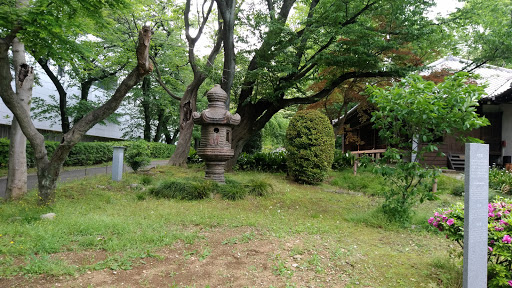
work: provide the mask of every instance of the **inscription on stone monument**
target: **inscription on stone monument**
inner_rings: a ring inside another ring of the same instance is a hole
[[[488,200],[489,166],[489,148],[487,144],[483,144],[467,143],[465,147],[465,176],[464,219],[464,243],[463,288],[476,288],[487,287],[487,243],[488,237],[487,232],[488,218],[488,212],[487,208]]]

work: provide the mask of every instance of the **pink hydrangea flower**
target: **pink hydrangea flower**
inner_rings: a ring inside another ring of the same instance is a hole
[[[492,217],[491,218],[495,216],[494,213],[488,213],[488,217]]]
[[[503,244],[504,243],[510,244],[512,241],[512,237],[508,236],[510,235],[505,235],[502,240]]]
[[[512,280],[509,280],[508,282],[509,286],[512,286]]]
[[[488,245],[488,249],[491,253],[493,250],[493,248],[489,246]]]
[[[494,210],[494,208],[492,204],[490,203],[489,202],[488,207],[489,213],[493,212]]]
[[[495,231],[502,231],[505,229],[503,227],[497,226],[495,227]]]
[[[454,223],[454,219],[451,218],[447,220],[446,223],[449,227],[450,226]]]
[[[434,217],[430,217],[428,221],[429,224],[432,224],[434,221]]]

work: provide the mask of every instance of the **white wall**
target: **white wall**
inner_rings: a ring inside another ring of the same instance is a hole
[[[36,73],[40,80],[41,86],[34,86],[33,91],[33,97],[39,97],[48,101],[50,100],[49,95],[55,95],[58,100],[58,93],[54,85],[46,74],[39,67],[35,67]],[[86,134],[86,135],[118,139],[122,139],[122,135],[121,126],[107,122],[107,125],[102,125],[98,124],[92,127]],[[60,118],[57,114],[55,121],[44,121],[34,120],[35,127],[39,129],[61,132]],[[6,106],[0,98],[0,124],[11,125],[13,116],[11,112]],[[93,100],[97,100],[105,92],[93,86],[89,96]],[[65,87],[68,96],[74,94],[79,95],[80,93],[78,87]]]

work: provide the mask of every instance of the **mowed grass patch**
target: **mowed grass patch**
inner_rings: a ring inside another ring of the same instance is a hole
[[[269,174],[250,172],[242,172],[226,175],[228,182],[247,183],[255,179],[272,183],[273,193],[264,197],[248,197],[242,200],[232,201],[217,197],[191,201],[160,199],[150,196],[143,198],[136,196],[147,187],[140,183],[156,185],[165,180],[188,177],[203,177],[203,171],[199,168],[160,167],[151,170],[151,174],[125,174],[122,181],[113,183],[108,176],[98,176],[59,185],[56,202],[52,207],[42,209],[37,207],[35,192],[22,201],[0,204],[0,256],[2,260],[0,274],[5,277],[17,274],[57,274],[54,268],[62,264],[49,256],[64,252],[105,251],[109,258],[68,270],[61,270],[67,274],[82,273],[89,269],[129,269],[144,257],[150,257],[160,249],[171,246],[178,241],[191,244],[197,241],[207,241],[201,232],[249,227],[263,232],[257,237],[270,241],[285,242],[289,239],[305,239],[304,257],[299,264],[304,266],[306,271],[324,276],[335,263],[347,285],[364,285],[374,287],[446,287],[447,280],[440,280],[442,275],[452,275],[457,278],[458,267],[449,265],[450,261],[449,252],[451,243],[442,236],[418,227],[414,229],[388,225],[378,213],[380,198],[358,195],[334,193],[337,187],[327,184],[316,186],[301,185],[288,180],[284,174]],[[268,267],[277,266],[276,271],[289,268],[289,259],[269,257]],[[40,220],[38,215],[48,212],[57,213],[53,221]],[[373,226],[366,221],[354,221],[360,215],[373,219]],[[31,261],[31,257],[38,257],[31,269],[21,270]],[[215,247],[207,246],[210,252],[215,254]],[[299,277],[302,272],[296,271],[293,277]],[[152,181],[142,180],[152,176]]]

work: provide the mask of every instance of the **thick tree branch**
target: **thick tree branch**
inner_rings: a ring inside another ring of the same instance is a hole
[[[95,81],[100,81],[105,79],[109,77],[117,75],[118,72],[122,70],[127,66],[128,62],[125,62],[116,69],[113,70],[115,71],[108,71],[104,69],[102,69],[101,74],[98,76],[92,76],[85,80],[80,83],[81,87],[81,100],[87,101],[90,88]]]
[[[62,133],[68,132],[70,128],[70,124],[66,109],[67,107],[67,93],[62,85],[60,81],[50,68],[48,64],[48,60],[41,57],[36,60],[43,69],[54,85],[59,95],[59,108],[61,121],[61,125]]]
[[[401,71],[377,71],[375,72],[351,72],[345,73],[337,78],[333,80],[324,88],[320,91],[308,97],[284,99],[280,100],[278,105],[281,107],[287,107],[291,105],[298,104],[309,104],[314,103],[326,97],[336,88],[340,85],[345,81],[350,79],[359,78],[364,78],[387,77],[396,77],[403,76]]]
[[[137,65],[121,83],[109,100],[99,107],[85,115],[82,119],[77,122],[70,131],[63,136],[63,141],[61,145],[75,145],[85,133],[96,124],[115,112],[130,89],[134,87],[142,78],[153,70],[153,66],[149,60],[149,46],[152,33],[150,27],[144,26],[139,33],[139,37],[138,46],[136,50],[137,60]]]
[[[150,57],[153,62],[156,73],[156,77],[155,74],[152,74],[153,77],[166,92],[166,93],[174,99],[180,101],[181,101],[182,98],[176,95],[171,91],[168,88],[162,80],[161,77],[160,71],[158,67],[158,65],[154,57],[150,56]]]

